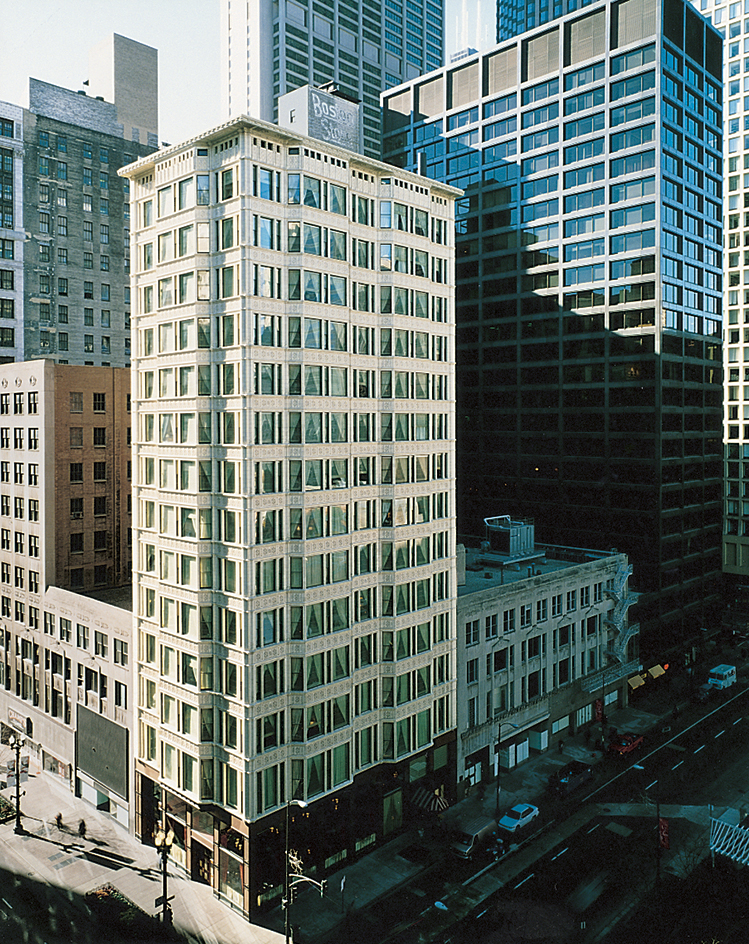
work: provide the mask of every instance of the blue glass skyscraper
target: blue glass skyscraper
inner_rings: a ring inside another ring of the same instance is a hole
[[[534,518],[540,540],[570,546],[619,548],[634,565],[633,587],[641,592],[642,649],[688,639],[710,620],[710,606],[717,601],[721,562],[721,356],[723,129],[722,38],[682,0],[623,0],[596,3],[385,94],[384,159],[455,184],[466,191],[456,210],[458,531],[479,535],[483,518],[497,510]]]

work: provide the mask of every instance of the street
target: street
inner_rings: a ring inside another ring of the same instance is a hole
[[[708,706],[693,706],[647,733],[643,746],[630,755],[605,757],[596,768],[596,780],[565,800],[546,798],[538,801],[541,813],[512,853],[495,865],[486,855],[468,863],[446,852],[439,863],[373,906],[358,913],[346,929],[352,944],[377,940],[409,944],[440,941],[470,944],[531,941],[585,944],[606,940],[620,921],[637,912],[640,901],[655,889],[657,877],[673,891],[708,853],[710,804],[719,811],[743,803],[749,734],[749,689],[727,692]],[[658,854],[656,811],[669,823],[669,849]],[[700,904],[692,890],[690,904]]]

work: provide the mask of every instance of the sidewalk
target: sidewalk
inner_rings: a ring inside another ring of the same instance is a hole
[[[496,802],[495,783],[489,783],[482,800],[476,792],[450,808],[442,817],[442,829],[433,835],[420,835],[417,829],[410,830],[358,861],[329,876],[327,893],[322,901],[316,892],[304,890],[292,907],[292,925],[300,926],[303,942],[340,940],[345,914],[362,908],[395,891],[446,855],[445,835],[454,821],[471,813],[494,817]],[[593,764],[601,763],[602,754],[588,746],[582,730],[572,737],[566,735],[562,754],[555,748],[533,757],[513,770],[502,770],[500,782],[500,808],[502,812],[519,802],[543,803],[549,775],[571,760],[578,760]],[[645,732],[670,715],[675,704],[683,705],[686,700],[678,684],[676,690],[663,689],[652,699],[610,713],[607,723],[622,732]],[[520,872],[524,866],[522,854],[505,859],[503,871]],[[271,927],[282,929],[282,916],[279,908],[265,918]],[[502,884],[498,875],[487,875],[483,878],[497,888]],[[345,877],[343,895],[340,885]]]
[[[39,771],[33,760],[21,805],[26,836],[15,836],[13,821],[0,826],[0,868],[83,895],[109,882],[150,915],[158,912],[155,901],[161,895],[160,861],[154,848],[142,845],[107,815],[96,811],[51,775]],[[340,939],[341,924],[346,916],[396,891],[445,856],[445,834],[453,820],[470,812],[494,815],[496,799],[494,784],[489,784],[482,800],[476,793],[449,809],[443,816],[443,827],[431,835],[411,829],[360,860],[329,876],[325,898],[312,889],[303,890],[292,906],[291,924],[300,928],[303,942]],[[270,927],[253,925],[214,896],[210,887],[190,881],[178,867],[169,867],[169,887],[176,929],[205,944],[280,944],[283,938],[283,912],[278,907],[262,918]],[[501,775],[500,809],[505,810],[521,801],[541,803],[550,773],[573,759],[599,764],[602,754],[587,747],[583,733],[565,739],[563,752],[552,749]],[[657,704],[645,703],[610,713],[609,722],[621,731],[646,731],[671,712],[674,702],[671,692]],[[86,819],[88,838],[81,840],[76,833],[79,819]],[[506,869],[521,868],[521,855],[506,860]],[[57,812],[62,813],[65,830],[59,832],[54,822]],[[11,759],[8,747],[1,746],[0,761]],[[2,795],[14,802],[14,789],[6,789]],[[486,875],[486,881],[498,883],[498,875]]]
[[[13,821],[0,825],[0,868],[32,880],[67,889],[80,896],[105,884],[111,884],[147,913],[153,915],[159,912],[154,902],[161,894],[161,864],[156,850],[137,841],[107,815],[100,813],[74,795],[52,775],[40,771],[31,758],[29,782],[22,784],[21,808],[26,835],[15,835]],[[209,887],[191,881],[177,868],[170,867],[168,883],[175,928],[195,941],[212,944],[281,944],[284,935],[263,927],[249,924],[246,919],[216,898]],[[81,818],[86,820],[86,839],[79,838],[77,828]],[[0,749],[0,761],[10,760],[10,749],[3,745]],[[1,791],[15,806],[15,788]],[[57,812],[62,814],[64,826],[62,832],[54,825]]]

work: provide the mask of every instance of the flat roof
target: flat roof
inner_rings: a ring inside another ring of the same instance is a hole
[[[266,135],[287,146],[296,145],[325,152],[346,161],[349,167],[376,172],[383,176],[398,178],[430,191],[435,191],[447,197],[456,198],[463,194],[463,190],[442,182],[341,147],[320,139],[293,132],[276,124],[241,114],[220,125],[175,145],[164,145],[158,150],[139,158],[117,171],[118,175],[134,179],[144,173],[155,169],[158,164],[191,147],[215,145],[225,140],[227,135],[246,130],[251,133]]]
[[[121,587],[104,588],[100,590],[95,590],[80,595],[107,604],[133,613],[133,590],[132,583]]]
[[[618,551],[598,551],[579,548],[568,548],[545,545],[535,545],[532,553],[527,553],[517,558],[475,548],[466,548],[465,584],[457,586],[459,597],[503,586],[511,585],[522,581],[613,558],[619,555]]]

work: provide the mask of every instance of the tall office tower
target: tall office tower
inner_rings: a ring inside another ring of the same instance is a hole
[[[565,13],[570,13],[587,5],[581,0],[522,0],[496,0],[496,38],[498,43],[556,19],[560,18]]]
[[[749,514],[742,499],[745,478],[743,461],[749,454],[749,428],[742,408],[744,386],[749,380],[749,374],[740,366],[743,362],[743,348],[749,336],[741,326],[749,323],[749,292],[742,288],[749,278],[745,248],[749,239],[749,218],[741,195],[749,190],[749,140],[744,134],[749,113],[749,80],[742,78],[742,61],[748,50],[742,36],[749,27],[744,8],[740,3],[726,3],[722,0],[692,0],[692,4],[712,23],[724,38],[724,94],[727,101],[726,125],[727,147],[723,178],[726,195],[727,251],[724,255],[723,276],[726,293],[724,364],[724,397],[725,501],[723,523],[723,571],[728,577],[728,586],[737,591],[744,587],[749,576]],[[497,38],[498,42],[562,15],[562,4],[556,0],[550,5],[548,0],[524,2],[497,0]],[[566,11],[582,5],[576,0],[567,0]]]
[[[0,185],[2,189],[0,199],[0,363],[23,359],[23,330],[18,330],[17,325],[23,325],[24,297],[24,260],[25,239],[23,215],[23,108],[0,101]]]
[[[146,839],[161,820],[174,830],[177,861],[243,910],[278,901],[282,888],[284,811],[293,799],[310,804],[303,812],[293,806],[293,846],[319,878],[337,863],[355,858],[407,824],[408,800],[419,786],[450,792],[454,787],[454,526],[453,273],[454,189],[254,119],[239,119],[122,170],[131,183],[136,344],[134,370],[137,559],[134,566],[139,686],[136,759],[140,835]]]
[[[364,103],[364,153],[379,159],[381,151],[380,93],[386,89],[442,65],[444,50],[444,0],[390,0],[386,5],[374,0],[327,0],[313,5],[306,0],[286,0],[281,4],[268,0],[222,0],[222,44],[223,111],[229,117],[245,114],[268,121],[277,120],[277,102],[280,95],[305,85],[321,86],[332,82],[345,94]]]
[[[129,370],[96,367],[82,368],[38,360],[0,365],[0,718],[27,738],[27,747],[47,772],[55,773],[101,809],[107,809],[127,826],[129,816],[131,759],[127,746],[131,721],[128,695],[132,672],[129,654],[132,625],[129,526]]]
[[[715,601],[720,570],[721,440],[722,41],[719,33],[680,0],[625,0],[596,4],[509,41],[454,68],[443,69],[384,96],[385,158],[409,168],[421,161],[430,175],[466,189],[456,206],[459,528],[475,535],[490,503],[543,523],[539,538],[548,543],[588,547],[618,547],[634,566],[643,649],[681,642],[698,632]]]
[[[0,362],[48,358],[58,362],[102,366],[130,366],[129,233],[127,182],[118,178],[116,170],[157,147],[155,124],[156,51],[116,35],[111,42],[115,77],[106,90],[115,100],[111,101],[30,79],[29,109],[0,102],[3,195],[0,240],[3,273],[0,282]],[[101,64],[105,58],[101,52],[93,59]]]
[[[725,312],[724,348],[726,484],[723,549],[723,570],[727,576],[727,586],[746,586],[749,569],[749,507],[743,502],[745,482],[749,482],[749,469],[743,462],[749,455],[749,409],[744,406],[745,397],[749,400],[749,367],[744,366],[744,346],[749,340],[749,213],[749,138],[745,133],[749,116],[749,79],[741,76],[748,43],[741,38],[744,31],[744,9],[739,3],[724,4],[701,0],[699,8],[724,36],[724,95],[727,102],[725,119],[726,153],[724,172],[725,203],[727,232],[724,258]]]

